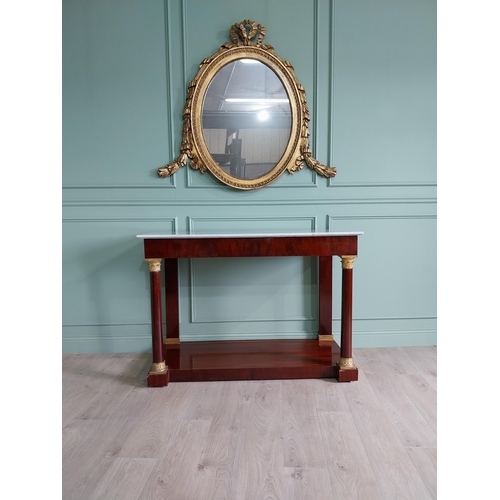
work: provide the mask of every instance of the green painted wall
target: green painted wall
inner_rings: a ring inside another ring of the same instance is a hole
[[[63,352],[117,352],[150,350],[149,273],[143,258],[142,242],[135,237],[138,233],[219,230],[224,231],[363,230],[354,271],[353,346],[435,345],[436,339],[436,0],[256,0],[250,1],[224,0],[63,0]],[[173,178],[159,179],[155,170],[177,157],[182,128],[181,116],[187,85],[196,74],[200,62],[229,40],[228,31],[232,23],[250,18],[267,27],[266,43],[272,44],[279,56],[293,63],[297,78],[305,88],[312,117],[310,125],[313,157],[338,169],[337,177],[329,181],[306,168],[292,176],[286,173],[270,186],[246,193],[223,186],[211,176],[183,167]],[[312,337],[317,328],[317,261],[311,258],[181,260],[180,269],[180,299],[181,337],[186,340],[240,338],[289,338]],[[340,259],[334,259],[334,333],[340,332]]]

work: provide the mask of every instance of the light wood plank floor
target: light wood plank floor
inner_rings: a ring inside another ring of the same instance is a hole
[[[389,500],[404,499],[423,500],[436,498],[436,405],[436,347],[401,347],[355,349],[354,360],[360,371],[358,382],[340,384],[333,380],[303,380],[175,383],[163,388],[147,388],[145,381],[151,362],[149,354],[63,355],[62,402],[62,500],[144,500],[163,499],[176,500],[343,499]]]

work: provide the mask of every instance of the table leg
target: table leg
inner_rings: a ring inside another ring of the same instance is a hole
[[[146,259],[149,265],[150,277],[151,308],[152,328],[152,353],[153,361],[152,366],[147,378],[148,386],[163,386],[168,385],[168,368],[166,365],[163,348],[162,308],[161,305],[161,263],[162,259]]]
[[[353,281],[352,276],[355,256],[342,256],[342,295],[341,318],[341,348],[340,359],[338,365],[339,371],[338,378],[339,382],[346,381],[351,381],[358,380],[358,371],[353,362],[352,355],[352,285]]]
[[[332,322],[332,256],[319,256],[319,333],[318,338],[321,345],[333,345]]]
[[[165,342],[167,345],[174,346],[180,344],[179,325],[179,313],[178,290],[178,259],[174,258],[164,259],[165,265],[166,317],[166,338]]]

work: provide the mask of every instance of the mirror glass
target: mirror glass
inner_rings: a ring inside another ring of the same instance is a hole
[[[241,179],[256,179],[268,173],[276,166],[286,149],[291,134],[291,108],[287,93],[282,83],[274,71],[263,63],[255,59],[239,59],[222,67],[217,73],[208,87],[203,101],[202,118],[203,136],[208,149],[215,162],[230,176]]]

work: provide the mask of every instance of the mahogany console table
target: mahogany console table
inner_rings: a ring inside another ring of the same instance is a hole
[[[352,361],[352,277],[354,260],[357,255],[358,236],[363,232],[318,232],[318,233],[218,235],[138,235],[144,242],[145,260],[149,263],[151,294],[152,328],[152,366],[147,378],[148,386],[166,386],[169,382],[184,381],[313,378],[337,378],[339,382],[358,381],[358,371]],[[192,342],[181,342],[179,328],[178,282],[178,258],[244,257],[268,257],[272,256],[317,256],[319,260],[319,326],[318,339],[296,340],[247,340]],[[332,333],[332,256],[340,256],[342,265],[341,330],[340,346],[334,341]],[[162,260],[165,268],[166,336],[163,335],[161,273]]]

